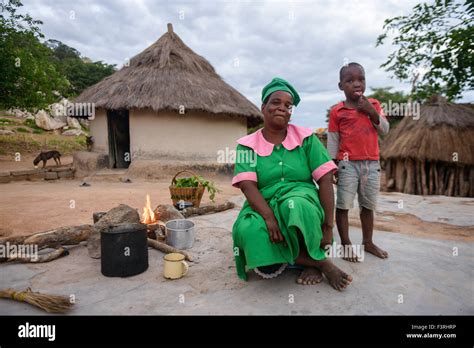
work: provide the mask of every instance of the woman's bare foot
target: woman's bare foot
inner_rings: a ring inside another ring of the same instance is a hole
[[[380,258],[384,258],[382,259],[388,258],[388,253],[385,251],[381,249],[372,242],[368,242],[364,243],[364,251],[368,252]]]
[[[306,285],[313,285],[321,282],[323,278],[322,275],[321,271],[316,268],[312,267],[305,267],[305,268],[297,279],[297,283],[299,284]]]
[[[346,288],[352,281],[352,277],[340,269],[329,260],[327,258],[326,260],[320,261],[318,266],[322,273],[325,275],[329,282],[335,289],[340,291]]]
[[[356,249],[349,240],[348,242],[341,243],[344,247],[344,253],[343,260],[356,263],[360,261],[357,255]],[[349,246],[352,248],[347,248],[347,246]]]

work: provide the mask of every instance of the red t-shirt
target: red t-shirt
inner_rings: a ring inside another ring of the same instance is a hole
[[[353,108],[346,107],[343,101],[331,108],[329,120],[328,132],[337,132],[339,135],[339,150],[337,154],[337,160],[379,160],[379,152],[378,135],[377,130],[367,114],[360,112]],[[382,118],[386,119],[380,104],[376,99],[369,98],[368,99]]]

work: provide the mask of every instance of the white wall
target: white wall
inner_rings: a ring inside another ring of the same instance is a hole
[[[247,134],[246,120],[242,117],[216,116],[201,112],[192,112],[182,115],[172,112],[161,112],[157,113],[150,109],[130,110],[130,137],[132,158],[138,158],[170,159],[217,160],[217,150],[235,149],[237,139]]]
[[[102,109],[95,109],[95,119],[90,121],[90,135],[94,137],[94,144],[92,150],[96,152],[103,152],[108,153],[108,136],[107,119],[106,110]]]

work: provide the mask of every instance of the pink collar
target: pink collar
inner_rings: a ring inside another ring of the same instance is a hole
[[[249,135],[243,137],[237,140],[237,143],[251,148],[260,156],[263,157],[269,156],[273,152],[273,148],[275,145],[267,141],[264,137],[262,133],[262,129],[259,130]],[[290,124],[289,123],[287,130],[287,135],[282,144],[286,149],[291,151],[298,146],[302,145],[304,139],[313,134],[313,132],[311,129]]]

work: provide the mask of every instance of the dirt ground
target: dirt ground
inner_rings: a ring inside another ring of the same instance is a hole
[[[14,182],[1,185],[0,212],[0,237],[16,235],[26,235],[62,226],[92,224],[92,213],[102,211],[106,211],[122,203],[138,209],[141,213],[145,202],[146,194],[150,194],[151,202],[153,208],[160,204],[171,204],[169,189],[169,181],[156,182],[132,180],[132,183],[101,181],[89,181],[91,187],[80,187],[81,180],[56,180],[58,181]],[[238,194],[238,191],[230,186],[230,180],[226,181],[222,178],[213,178],[217,187],[223,191],[216,195],[215,203],[222,203],[231,196]],[[202,200],[202,204],[210,202],[206,191]]]
[[[80,187],[81,180],[34,181],[12,182],[5,184],[0,184],[0,238],[15,235],[26,235],[62,226],[66,226],[92,223],[92,212],[106,211],[121,203],[137,208],[141,213],[145,200],[146,194],[150,194],[153,208],[160,204],[170,204],[169,181],[164,179],[151,181],[143,179],[132,179],[132,183],[124,183],[115,178],[89,180],[91,187]],[[447,240],[474,241],[474,226],[458,226],[442,223],[425,221],[414,215],[406,213],[402,214],[386,212],[377,212],[374,225],[375,230],[388,231],[422,237]],[[211,176],[207,175],[206,179],[212,180],[222,192],[216,195],[216,203],[221,203],[233,196],[242,194],[230,185],[231,177],[220,175]],[[5,171],[31,169],[34,155],[26,153],[18,163],[10,156],[0,156],[0,172]],[[360,227],[360,222],[355,209],[350,212],[350,226]],[[62,165],[72,163],[72,156],[63,156]],[[206,191],[201,202],[205,204],[210,202]],[[54,166],[54,162],[50,161],[47,166]]]

